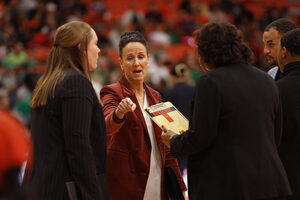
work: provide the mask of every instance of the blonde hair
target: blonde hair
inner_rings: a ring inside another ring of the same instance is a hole
[[[90,79],[90,76],[88,71],[89,65],[87,55],[87,50],[88,44],[92,37],[91,27],[87,23],[78,21],[73,21],[60,26],[57,30],[54,41],[54,45],[51,50],[47,62],[47,68],[45,72],[39,80],[33,94],[30,104],[32,108],[35,108],[46,105],[48,97],[53,98],[55,89],[58,83],[63,80],[67,70],[72,69],[81,73]]]

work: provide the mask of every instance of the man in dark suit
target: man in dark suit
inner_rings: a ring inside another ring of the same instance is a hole
[[[256,200],[285,199],[291,192],[285,171],[278,154],[277,149],[281,139],[281,111],[278,90],[272,78],[265,73],[247,63],[251,62],[252,52],[242,40],[241,32],[233,25],[225,22],[208,23],[196,32],[196,37],[200,66],[205,72],[197,81],[194,99],[194,106],[190,129],[179,135],[170,130],[165,129],[162,137],[165,144],[170,147],[171,154],[175,156],[188,155],[188,188],[190,200]]]
[[[293,194],[291,198],[293,200],[300,200],[300,128],[300,29],[297,28],[285,34],[281,39],[281,43],[278,57],[278,61],[280,69],[283,73],[284,77],[277,82],[281,98],[283,110],[283,133],[282,142],[279,148],[279,154],[286,170],[291,186]]]
[[[265,27],[263,35],[264,49],[264,53],[270,66],[272,67],[268,72],[269,75],[275,80],[279,80],[283,76],[279,69],[277,59],[278,52],[280,48],[280,40],[283,34],[293,29],[297,28],[296,24],[291,21],[290,19],[285,18],[281,18],[274,21]]]

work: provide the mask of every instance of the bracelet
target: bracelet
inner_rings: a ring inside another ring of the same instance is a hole
[[[124,117],[121,119],[120,119],[117,117],[115,111],[116,113],[116,108],[113,113],[113,120],[117,123],[121,123],[125,120],[126,116],[125,114]]]

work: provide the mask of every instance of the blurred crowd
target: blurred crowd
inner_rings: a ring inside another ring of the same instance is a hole
[[[171,88],[173,84],[170,72],[174,64],[179,62],[187,64],[189,76],[187,82],[191,84],[201,75],[195,51],[193,32],[196,27],[213,20],[224,20],[233,23],[243,32],[246,41],[255,54],[255,66],[264,70],[268,69],[263,54],[262,31],[267,24],[280,17],[287,17],[291,19],[298,25],[300,21],[300,3],[290,0],[277,1],[273,0],[176,0],[148,0],[144,1],[130,0],[66,0],[62,1],[54,0],[45,0],[41,1],[35,0],[1,0],[0,5],[0,108],[10,109],[25,125],[29,127],[30,110],[29,103],[34,86],[46,67],[46,59],[51,48],[56,28],[64,23],[74,20],[81,20],[90,24],[97,31],[101,53],[98,69],[92,74],[94,86],[98,94],[102,86],[118,81],[121,73],[118,58],[118,44],[121,33],[126,30],[138,30],[144,33],[149,42],[151,53],[147,81],[151,86],[162,93],[167,89]]]

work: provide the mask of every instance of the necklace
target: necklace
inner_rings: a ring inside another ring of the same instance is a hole
[[[141,101],[143,100],[143,97],[138,97],[138,100]]]
[[[144,89],[143,94],[141,97],[138,97],[136,96],[138,100],[139,101],[143,101],[145,95],[145,91]]]

